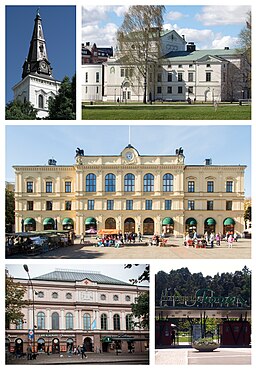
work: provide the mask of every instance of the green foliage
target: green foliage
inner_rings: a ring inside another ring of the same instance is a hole
[[[136,298],[136,302],[132,304],[132,310],[133,316],[139,319],[139,321],[138,325],[144,329],[148,329],[149,327],[149,292],[142,292],[144,293],[140,293],[138,297]]]
[[[136,279],[130,279],[133,285],[134,284],[140,283],[144,281],[148,281],[149,283],[150,275],[150,269],[149,265],[146,265],[144,270],[142,274]],[[132,268],[133,265],[131,264],[126,264],[124,268]],[[134,264],[134,266],[139,266],[139,264]]]
[[[35,120],[36,118],[37,113],[36,109],[34,109],[32,104],[30,102],[26,101],[27,102],[22,102],[18,100],[14,100],[8,103],[7,104],[5,110],[5,116],[6,120]]]
[[[12,225],[14,225],[15,221],[15,215],[14,211],[15,209],[15,205],[14,192],[6,189],[5,192],[5,220],[6,232],[9,228],[10,229],[9,232],[11,231]]]
[[[12,277],[8,275],[6,271],[5,278],[5,289],[6,293],[5,300],[5,324],[7,329],[11,323],[18,323],[19,321],[23,319],[24,315],[22,312],[22,308],[26,307],[29,303],[29,302],[24,300],[24,295],[26,291],[26,289],[17,283],[14,282]]]
[[[251,206],[248,206],[245,211],[244,214],[244,220],[252,221],[251,220],[251,210],[252,212]]]
[[[62,81],[59,91],[55,98],[49,98],[48,104],[49,112],[47,119],[58,120],[72,120],[76,119],[76,100],[75,102],[76,80],[74,76],[71,82],[67,75]]]

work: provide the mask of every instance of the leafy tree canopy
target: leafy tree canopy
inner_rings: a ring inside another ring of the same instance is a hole
[[[22,102],[18,100],[14,100],[8,103],[7,104],[5,110],[5,116],[6,120],[35,120],[36,118],[37,112],[36,110],[30,102],[26,101],[27,102]]]

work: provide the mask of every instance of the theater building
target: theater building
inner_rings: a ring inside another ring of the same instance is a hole
[[[98,272],[73,271],[61,269],[33,278],[32,282],[26,279],[14,278],[14,281],[27,288],[24,299],[29,300],[30,304],[22,310],[24,314],[23,322],[12,324],[6,330],[6,350],[13,352],[26,352],[29,343],[35,348],[35,352],[47,352],[48,350],[52,353],[66,352],[74,349],[74,347],[85,345],[87,352],[113,352],[117,351],[128,352],[132,350],[136,352],[143,352],[148,350],[149,342],[149,331],[134,325],[139,320],[132,316],[131,305],[142,292],[147,292],[149,288],[134,285],[106,276]],[[32,330],[35,326],[34,335]]]
[[[181,148],[176,150],[174,154],[166,155],[142,155],[130,144],[117,155],[93,156],[85,154],[79,147],[76,152],[76,159],[74,165],[57,165],[56,160],[49,160],[48,165],[39,165],[13,166],[16,178],[15,187],[15,232],[35,230],[40,231],[50,229],[59,230],[72,229],[76,234],[89,233],[95,233],[101,229],[117,229],[123,232],[140,232],[145,235],[159,234],[181,236],[187,231],[195,231],[202,235],[205,231],[225,233],[229,231],[242,233],[244,229],[244,177],[245,165],[214,165],[211,160],[207,158],[204,164],[193,165],[185,164],[185,157]]]

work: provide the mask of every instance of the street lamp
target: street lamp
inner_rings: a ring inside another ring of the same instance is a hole
[[[34,298],[34,289],[32,281],[29,273],[29,269],[27,265],[25,264],[24,263],[23,267],[26,272],[27,272],[29,280],[30,285],[31,283],[32,295],[32,318],[33,334],[33,352],[35,352],[35,315]]]

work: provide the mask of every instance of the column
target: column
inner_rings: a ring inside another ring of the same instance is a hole
[[[109,310],[108,321],[108,330],[113,330],[113,314],[112,309],[110,312]]]

